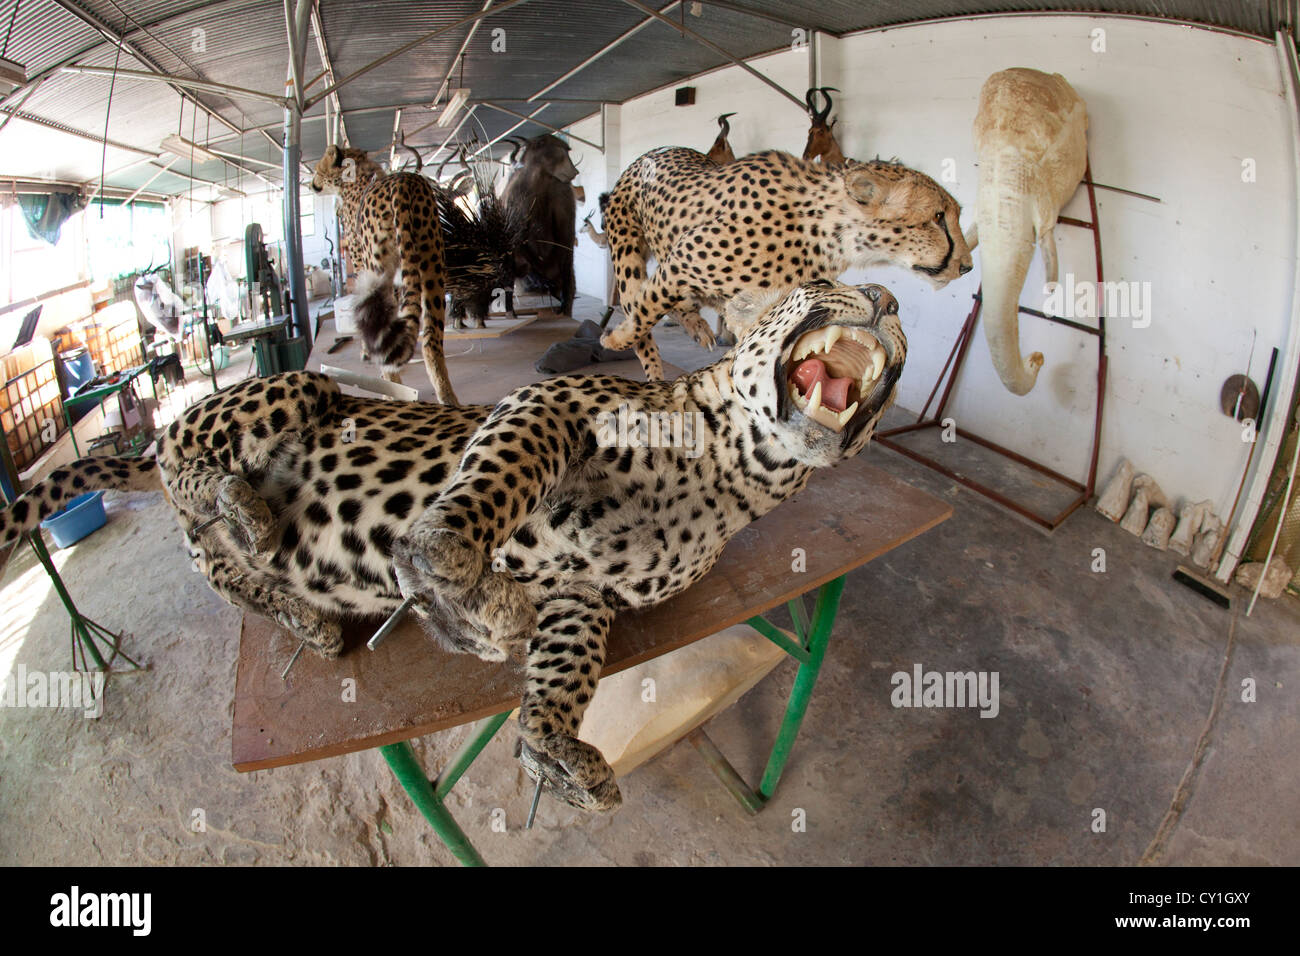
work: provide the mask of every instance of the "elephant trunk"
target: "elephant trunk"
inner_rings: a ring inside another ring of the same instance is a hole
[[[1042,353],[1034,352],[1026,359],[1021,356],[1019,336],[1019,299],[1035,251],[1036,235],[1033,215],[1035,178],[1031,169],[1012,149],[995,156],[980,156],[980,205],[977,218],[979,243],[981,250],[982,316],[986,338],[994,366],[1005,387],[1015,395],[1024,395],[1032,389],[1043,362]]]

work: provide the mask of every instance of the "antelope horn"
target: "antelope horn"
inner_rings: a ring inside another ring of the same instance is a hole
[[[816,88],[825,97],[826,103],[825,109],[816,115],[817,121],[824,124],[833,107],[833,103],[830,95],[830,91],[839,92],[838,88],[828,87]]]
[[[730,128],[728,121],[728,117],[736,114],[734,111],[733,112],[721,114],[718,118],[718,123],[721,130],[721,135],[725,137],[729,136]]]

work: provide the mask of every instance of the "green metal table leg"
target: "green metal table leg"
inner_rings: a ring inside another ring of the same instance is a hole
[[[474,733],[463,744],[450,764],[438,776],[433,785],[436,798],[441,801],[447,796],[455,784],[509,717],[511,711],[507,711],[482,721]]]
[[[807,710],[834,624],[846,578],[842,576],[823,585],[818,594],[809,633],[809,660],[801,664],[795,680],[785,716],[758,791],[764,801],[771,798],[783,771]]]
[[[807,710],[834,624],[846,579],[842,576],[823,585],[819,590],[811,623],[807,619],[801,598],[790,601],[789,608],[801,643],[792,640],[760,615],[750,619],[748,623],[800,663],[786,712],[759,788],[755,791],[749,787],[701,728],[697,728],[688,738],[701,754],[710,768],[749,813],[756,813],[771,799],[785,766]]]
[[[468,866],[486,866],[485,862],[438,797],[415,756],[409,742],[404,741],[396,744],[385,745],[378,748],[402,786],[443,843],[462,864]]]

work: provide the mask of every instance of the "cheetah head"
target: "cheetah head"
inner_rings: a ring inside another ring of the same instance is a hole
[[[893,400],[906,355],[906,341],[898,317],[898,302],[888,290],[876,284],[856,287],[820,280],[796,288],[776,302],[743,292],[726,306],[734,327],[749,326],[730,355],[730,376],[752,422],[786,453],[804,463],[818,468],[855,455],[865,446],[884,411]]]
[[[954,198],[931,177],[897,163],[877,160],[865,163],[851,161],[843,170],[849,222],[837,235],[846,246],[846,257],[858,268],[891,263],[909,268],[938,288],[973,269],[972,255],[960,228],[961,208]]]
[[[376,172],[381,171],[381,167],[367,156],[364,150],[353,148],[343,148],[331,144],[316,165],[310,185],[315,193],[331,192],[338,193],[347,183],[368,181]]]

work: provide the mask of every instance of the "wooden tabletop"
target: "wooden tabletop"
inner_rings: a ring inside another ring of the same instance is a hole
[[[233,765],[243,772],[310,761],[431,734],[517,707],[524,685],[520,664],[495,664],[441,650],[411,616],[373,653],[363,645],[380,621],[345,628],[345,652],[332,663],[305,649],[284,681],[279,676],[298,643],[294,637],[264,618],[246,613],[241,635],[233,724]],[[805,491],[735,536],[711,572],[685,592],[658,607],[620,614],[612,630],[604,675],[610,675],[683,646],[766,611],[870,561],[948,519],[952,507],[867,463],[864,457],[814,475]],[[806,552],[806,571],[792,571],[794,548]],[[347,701],[347,679],[354,681],[354,701]]]

